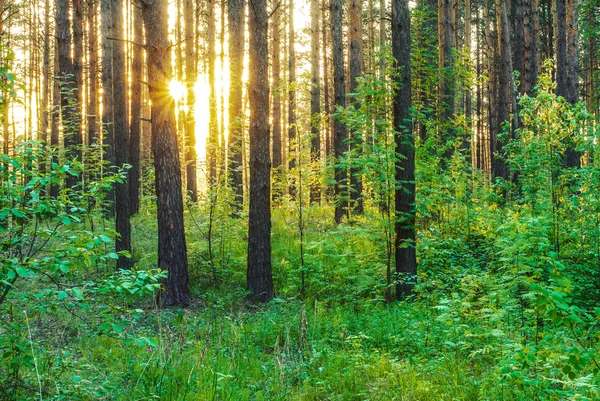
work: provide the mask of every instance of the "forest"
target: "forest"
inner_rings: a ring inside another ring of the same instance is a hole
[[[0,400],[402,400],[600,400],[600,0],[0,0]]]

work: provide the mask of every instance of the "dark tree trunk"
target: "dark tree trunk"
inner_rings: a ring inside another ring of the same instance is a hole
[[[114,31],[114,20],[113,16],[114,10],[114,3],[110,0],[101,0],[101,13],[102,19],[101,23],[102,41],[102,87],[103,91],[102,106],[102,120],[103,146],[105,151],[104,158],[108,163],[109,167],[115,165],[114,134],[114,99],[113,76],[113,52],[114,44],[111,38]],[[109,215],[114,215],[114,203],[112,203],[107,211]],[[114,190],[107,194],[107,200],[114,201]]]
[[[151,113],[152,127],[152,143],[156,180],[158,231],[158,267],[169,272],[165,283],[164,306],[187,305],[191,301],[188,286],[188,268],[183,213],[182,180],[176,129],[175,104],[170,94],[168,85],[171,79],[171,60],[168,30],[168,0],[146,0],[141,3],[146,35],[146,50],[148,54],[148,82],[150,99],[152,103]]]
[[[334,103],[335,107],[345,107],[345,81],[343,49],[342,32],[342,9],[340,0],[331,0],[330,6],[333,52],[332,50],[334,77]],[[344,215],[348,216],[347,181],[347,169],[336,164],[335,169],[335,193],[336,197],[335,214],[335,220],[338,224]],[[347,135],[346,127],[338,118],[334,118],[334,154],[337,164],[347,149],[346,141]]]
[[[533,0],[529,1],[523,0],[519,0],[523,2],[524,12],[524,21],[523,54],[523,73],[521,79],[521,85],[520,92],[531,95],[537,82],[539,66],[538,58],[539,60],[539,19],[538,0]],[[516,51],[519,51],[518,46]]]
[[[196,126],[195,115],[195,83],[197,79],[196,64],[195,41],[195,27],[194,22],[195,8],[192,0],[184,0],[185,27],[186,76],[187,94],[187,106],[188,110],[185,115],[185,129],[186,135],[185,152],[187,188],[188,195],[193,203],[198,202],[197,189],[196,161],[197,157],[196,152],[196,135],[195,130]]]
[[[361,75],[362,43],[362,0],[350,0],[349,4],[349,89],[350,93],[355,93],[358,85],[357,80]],[[351,188],[350,198],[354,214],[363,214],[364,210],[362,195],[362,186],[361,169],[356,166],[357,163],[353,160],[350,172]],[[355,149],[356,157],[362,152],[362,140],[360,132],[350,132],[350,136],[352,145]],[[355,159],[354,154],[352,159]]]
[[[113,2],[115,9],[114,17],[115,29],[114,34],[119,41],[113,47],[113,63],[114,73],[113,77],[114,93],[114,120],[115,158],[116,166],[121,167],[129,162],[129,129],[127,115],[127,79],[126,74],[124,18],[122,10],[124,5],[124,0],[117,0]],[[129,197],[128,178],[122,183],[117,183],[115,189],[116,230],[119,235],[116,241],[116,252],[123,251],[131,252]],[[129,268],[129,259],[120,256],[117,262],[117,268]]]
[[[454,111],[454,59],[453,55],[455,47],[454,39],[455,35],[453,29],[454,12],[453,8],[454,0],[439,0],[438,11],[438,19],[439,57],[439,64],[442,69],[439,79],[439,119],[441,126],[440,130],[442,139],[442,146],[447,147],[443,157],[448,160],[453,155],[453,148],[451,143],[454,139],[455,132],[451,127],[451,122]]]
[[[75,81],[75,74],[73,61],[71,58],[71,33],[69,21],[69,7],[68,0],[57,0],[55,11],[55,18],[57,29],[58,63],[59,69],[58,76],[60,80],[61,104],[61,109],[64,137],[64,145],[67,151],[67,158],[73,159],[78,157],[77,146],[80,142],[80,134],[78,130],[78,120],[76,104],[77,101]],[[67,186],[71,187],[77,183],[77,177],[69,176],[66,180]]]
[[[578,8],[577,0],[566,0],[566,42],[567,94],[564,98],[571,104],[576,104],[579,100],[579,80],[578,45]],[[576,168],[580,167],[581,152],[577,150],[570,144],[566,153],[566,158],[565,162],[567,167]]]
[[[273,122],[272,127],[272,150],[273,156],[272,163],[273,169],[278,169],[282,164],[282,140],[281,117],[281,63],[280,59],[281,45],[280,25],[281,21],[281,3],[273,13],[272,32],[273,41],[272,54],[272,80],[273,84],[272,103],[272,118]]]
[[[129,151],[129,162],[132,167],[128,172],[129,182],[130,206],[130,211],[131,215],[137,214],[140,208],[141,164],[141,123],[140,119],[142,116],[142,89],[143,61],[143,49],[139,46],[133,45],[133,57],[131,67],[131,106],[130,136]],[[134,6],[133,9],[133,41],[136,43],[143,43],[143,23],[141,14],[141,10]]]
[[[75,86],[74,87],[75,92],[74,94],[75,104],[73,107],[73,125],[72,148],[71,157],[76,158],[83,163],[82,153],[83,137],[83,117],[82,110],[84,99],[84,81],[83,76],[84,48],[83,31],[84,21],[83,17],[84,13],[83,9],[84,5],[83,0],[72,0],[73,16],[72,26],[73,38],[73,56],[72,61]],[[67,176],[67,184],[70,188],[79,182],[80,177]]]
[[[295,88],[296,84],[296,63],[295,40],[294,15],[294,0],[288,0],[288,38],[289,42],[288,47],[289,51],[288,66],[288,145],[288,167],[290,171],[295,167],[300,156],[299,150],[301,146],[297,137],[296,112],[296,92]],[[296,195],[296,191],[294,179],[290,177],[289,194],[293,200]]]
[[[252,50],[249,61],[250,150],[250,185],[249,210],[247,284],[253,300],[260,302],[266,302],[272,299],[274,295],[271,262],[271,245],[270,241],[271,229],[270,202],[269,102],[268,57],[268,45],[267,41],[268,19],[266,8],[266,0],[252,0],[249,15],[249,45]]]
[[[311,203],[320,203],[320,191],[319,180],[320,168],[321,126],[320,79],[319,46],[319,17],[320,11],[319,4],[319,0],[311,0],[311,107],[311,161],[313,177],[311,181],[310,196]]]
[[[416,214],[415,203],[415,163],[414,140],[412,132],[412,119],[410,114],[411,100],[410,35],[410,14],[408,0],[392,0],[392,53],[400,70],[395,95],[393,109],[393,114],[396,148],[399,157],[396,158],[395,175],[397,189],[395,191],[395,253],[396,273],[398,281],[396,288],[396,297],[400,299],[412,294],[417,271],[416,251],[415,247],[416,235],[415,218]]]
[[[504,157],[504,148],[508,141],[499,138],[505,124],[509,123],[510,103],[511,89],[510,85],[511,79],[509,41],[510,39],[510,34],[507,30],[508,25],[505,25],[503,9],[505,8],[504,0],[496,0],[496,14],[499,52],[498,79],[498,96],[496,128],[495,129],[496,137],[493,142],[494,146],[492,150],[494,159],[493,157],[492,173],[494,178],[502,178],[508,181],[509,175],[508,165]]]
[[[229,129],[228,152],[228,167],[231,186],[235,195],[234,208],[238,211],[242,209],[243,205],[243,177],[242,152],[243,120],[242,105],[243,87],[242,76],[243,72],[245,19],[244,18],[245,0],[230,0],[228,3],[228,20],[230,77],[229,100]]]

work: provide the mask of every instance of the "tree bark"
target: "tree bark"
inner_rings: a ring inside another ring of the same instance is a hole
[[[313,177],[311,181],[310,194],[310,203],[320,203],[320,192],[319,177],[320,173],[321,129],[321,104],[320,100],[321,92],[319,52],[319,28],[320,20],[319,15],[320,13],[319,0],[311,0],[311,107],[311,161]]]
[[[113,62],[114,74],[113,78],[114,92],[114,119],[115,161],[116,166],[121,168],[129,162],[129,129],[127,115],[127,72],[125,56],[125,29],[123,10],[124,0],[114,0],[114,35],[118,40],[113,49]],[[115,189],[116,230],[119,235],[115,244],[117,252],[124,251],[131,252],[130,217],[129,182],[127,178],[123,183],[117,183]],[[128,268],[130,263],[128,258],[120,257],[117,262],[117,268]]]
[[[228,166],[230,181],[235,197],[233,206],[238,211],[242,210],[243,204],[242,138],[243,132],[243,116],[242,109],[243,83],[242,78],[244,66],[243,62],[244,56],[244,37],[245,28],[244,19],[245,0],[228,0],[229,62],[230,66],[229,121],[228,160]]]
[[[87,12],[87,21],[89,29],[88,34],[89,71],[89,92],[87,118],[88,142],[90,145],[98,143],[98,125],[97,121],[99,109],[98,104],[98,54],[99,50],[98,45],[98,17],[97,12],[98,8],[96,2],[89,2]]]
[[[266,302],[272,299],[274,295],[272,275],[270,238],[271,232],[270,197],[269,104],[268,59],[268,45],[267,41],[268,19],[266,8],[266,0],[252,0],[249,15],[249,45],[252,50],[249,61],[250,150],[250,182],[247,273],[247,283],[253,301]]]
[[[133,49],[133,57],[131,67],[131,110],[130,131],[129,154],[129,163],[132,166],[128,173],[129,180],[130,214],[134,215],[139,212],[140,204],[141,168],[141,130],[142,104],[142,89],[143,63],[144,49],[134,44]],[[133,41],[136,43],[143,43],[143,23],[140,9],[134,5],[133,10]]]
[[[340,0],[331,0],[330,6],[332,37],[332,49],[334,77],[334,103],[335,107],[345,107],[345,81],[343,49],[342,32],[342,9]],[[336,223],[340,223],[344,215],[348,216],[347,182],[347,172],[345,168],[336,164],[335,169],[335,193],[336,197],[335,214],[335,219]],[[345,142],[347,135],[346,127],[338,118],[334,118],[334,154],[337,164],[348,148]]]
[[[102,19],[101,23],[102,39],[102,87],[103,91],[102,100],[102,124],[104,155],[104,160],[107,161],[109,166],[115,165],[114,132],[114,99],[113,76],[113,52],[114,44],[111,38],[114,31],[114,3],[110,0],[101,0],[101,15]],[[111,202],[107,211],[110,216],[114,215],[114,196],[114,191],[111,190],[107,195],[107,200]]]
[[[148,55],[148,82],[150,99],[152,103],[151,113],[152,127],[152,146],[154,159],[157,202],[158,236],[158,267],[169,272],[165,283],[164,306],[184,306],[189,304],[190,300],[186,243],[184,227],[181,170],[176,129],[175,105],[169,91],[169,83],[171,79],[171,60],[168,30],[168,0],[142,0],[142,12],[146,35],[146,48]]]
[[[520,92],[530,95],[533,95],[533,90],[537,82],[539,71],[539,19],[538,0],[524,1],[526,0],[520,0],[523,4],[524,23],[523,51],[523,71],[521,79]],[[519,51],[518,46],[515,51]]]
[[[415,247],[416,235],[415,218],[416,214],[415,203],[415,164],[414,137],[412,133],[412,119],[410,114],[411,100],[410,31],[410,14],[408,0],[392,0],[392,53],[399,71],[397,86],[394,97],[393,114],[397,158],[395,164],[395,177],[396,181],[395,200],[395,254],[396,272],[398,283],[396,287],[396,297],[400,299],[412,294],[417,272],[416,251]]]
[[[350,93],[356,93],[358,84],[357,80],[361,75],[362,43],[362,0],[350,0],[349,4],[349,89]],[[358,214],[363,214],[364,210],[362,195],[362,187],[361,170],[354,159],[362,153],[362,138],[360,132],[350,132],[351,146],[355,148],[355,153],[352,157],[352,163],[350,171],[351,190],[350,195],[351,204],[353,208],[353,213]],[[354,107],[360,107],[357,103]]]
[[[295,40],[294,15],[294,0],[288,0],[288,37],[289,43],[288,74],[288,167],[290,171],[296,166],[297,160],[300,156],[300,144],[297,136],[296,113],[296,92],[295,88],[296,84],[296,63]],[[296,191],[294,179],[290,177],[289,182],[289,194],[293,200],[296,195]]]

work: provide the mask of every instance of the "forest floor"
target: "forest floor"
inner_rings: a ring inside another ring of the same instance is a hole
[[[509,309],[510,296],[497,302],[506,284],[491,284],[489,274],[498,258],[493,252],[493,241],[461,229],[434,238],[421,233],[419,246],[421,275],[414,300],[385,303],[387,246],[384,216],[369,208],[366,216],[334,226],[330,208],[313,207],[305,210],[303,235],[304,265],[301,269],[299,229],[295,207],[280,207],[273,216],[273,271],[277,296],[271,303],[255,305],[246,302],[245,279],[246,226],[236,219],[223,216],[210,222],[210,210],[186,209],[190,283],[195,301],[186,309],[157,309],[149,297],[135,301],[128,300],[114,310],[120,324],[110,333],[100,334],[84,322],[94,314],[94,309],[36,315],[32,320],[32,352],[38,355],[37,363],[20,369],[34,394],[38,384],[55,400],[240,400],[460,400],[599,399],[594,374],[584,367],[572,381],[556,382],[548,372],[560,372],[551,360],[552,350],[560,346],[580,348],[559,329],[541,325],[532,316],[531,308]],[[142,212],[133,222],[134,259],[138,268],[156,267],[156,222],[151,210]],[[549,334],[534,343],[530,333],[545,331]],[[526,364],[522,358],[531,358],[528,348],[536,348],[534,358]],[[305,279],[302,294],[302,269]]]

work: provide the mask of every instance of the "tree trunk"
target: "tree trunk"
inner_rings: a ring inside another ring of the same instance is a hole
[[[539,19],[538,0],[524,1],[526,0],[519,0],[523,3],[524,9],[524,21],[523,54],[523,73],[521,79],[521,83],[520,92],[525,94],[532,95],[535,84],[536,86],[539,71],[538,62],[539,57],[538,53],[539,49]],[[516,51],[520,51],[517,46]]]
[[[234,204],[235,211],[240,211],[243,206],[243,178],[242,152],[243,118],[242,108],[243,84],[242,78],[244,66],[243,62],[244,56],[244,37],[245,28],[244,19],[245,0],[229,0],[228,5],[229,57],[230,71],[229,118],[228,163],[228,167],[231,186],[235,195]]]
[[[88,109],[87,114],[88,142],[90,145],[98,143],[98,125],[97,121],[99,108],[98,107],[98,54],[99,50],[98,45],[97,2],[89,2],[87,12],[87,20],[89,28],[88,35],[89,69],[89,86]]]
[[[395,178],[396,182],[395,199],[395,252],[396,272],[398,283],[396,287],[396,297],[400,299],[412,294],[417,272],[416,251],[415,247],[416,235],[415,218],[416,214],[415,203],[415,162],[414,139],[412,132],[412,119],[410,114],[411,100],[410,33],[410,14],[408,0],[392,0],[392,52],[400,72],[394,97],[393,116],[397,157],[395,164]]]
[[[50,0],[45,0],[44,32],[43,45],[43,77],[42,92],[41,107],[42,111],[40,124],[41,140],[48,146],[48,132],[49,116],[50,84],[52,81],[50,73],[50,9]]]
[[[472,166],[472,155],[470,143],[473,143],[472,136],[472,96],[470,85],[465,88],[464,94],[465,98],[465,103],[464,107],[465,111],[466,131],[464,134],[462,144],[462,148],[465,152],[465,156],[467,160],[467,165]],[[467,69],[472,72],[472,67],[471,52],[472,48],[471,21],[471,0],[465,0],[465,48],[468,59]],[[469,142],[469,138],[471,138],[471,142]]]
[[[131,67],[131,111],[130,132],[129,155],[129,162],[132,167],[128,172],[129,182],[130,206],[130,214],[134,215],[139,212],[140,204],[141,168],[141,123],[140,119],[142,116],[142,96],[143,54],[144,50],[139,46],[133,44],[133,57]],[[143,43],[143,23],[140,9],[134,5],[133,10],[133,41],[136,43]]]
[[[350,0],[349,4],[349,89],[350,93],[355,93],[358,85],[357,80],[361,75],[362,43],[362,0]],[[354,214],[363,214],[364,210],[362,195],[362,185],[361,170],[354,159],[358,157],[362,152],[362,140],[360,132],[350,132],[351,146],[355,148],[355,152],[352,156],[352,160],[350,172],[351,188],[350,198]]]
[[[320,203],[320,191],[319,180],[320,170],[321,126],[320,79],[319,46],[319,17],[320,11],[319,4],[319,0],[311,0],[311,107],[311,161],[313,177],[311,181],[310,196],[311,203]]]
[[[288,147],[288,166],[290,173],[297,163],[296,159],[300,157],[300,144],[297,136],[296,113],[296,92],[295,88],[296,84],[296,63],[295,40],[294,17],[294,0],[288,0],[288,30],[289,49],[288,68]],[[296,195],[296,190],[294,180],[290,175],[289,180],[289,194],[293,200]]]
[[[193,0],[184,0],[185,27],[186,78],[187,92],[187,106],[188,110],[185,114],[185,129],[186,135],[185,152],[187,188],[188,195],[193,203],[198,202],[197,189],[196,158],[196,135],[195,130],[196,126],[195,115],[195,84],[197,79],[196,64],[197,60],[195,50],[195,28],[194,21],[195,9]]]
[[[439,0],[438,11],[438,16],[439,60],[439,64],[442,69],[439,79],[439,120],[441,125],[440,130],[442,134],[442,146],[446,148],[444,155],[445,160],[449,160],[453,153],[452,141],[454,140],[454,131],[451,127],[451,122],[454,111],[454,60],[453,53],[455,48],[453,27],[454,13],[453,6],[454,0]]]
[[[142,13],[145,27],[148,68],[148,82],[150,99],[152,103],[151,113],[152,127],[152,146],[154,159],[157,202],[158,236],[158,267],[169,272],[165,283],[164,306],[188,305],[190,300],[186,243],[184,227],[181,171],[176,128],[175,105],[169,91],[169,83],[171,79],[171,59],[168,29],[168,0],[142,0]]]
[[[268,68],[268,45],[267,41],[268,19],[266,8],[266,0],[253,0],[249,15],[249,44],[251,49],[249,63],[250,150],[250,183],[248,237],[247,283],[253,300],[260,302],[267,302],[274,297],[271,261],[270,175],[269,128],[269,91]]]
[[[114,0],[114,12],[113,16],[115,25],[114,36],[119,40],[113,47],[113,62],[114,74],[113,78],[114,92],[114,122],[115,158],[116,166],[120,168],[129,162],[129,129],[127,115],[128,104],[127,99],[127,72],[125,56],[125,29],[123,10],[124,0]],[[115,189],[116,230],[119,235],[116,241],[116,252],[123,251],[131,252],[130,225],[130,207],[128,178],[122,183],[117,183]],[[117,262],[117,268],[129,268],[129,259],[120,256]]]
[[[219,131],[217,109],[217,98],[215,85],[216,57],[215,43],[216,39],[216,14],[215,10],[216,0],[208,0],[207,21],[207,26],[208,64],[207,68],[208,72],[208,79],[210,88],[209,99],[209,130],[208,141],[206,149],[206,161],[208,168],[208,184],[209,190],[213,190],[217,183],[217,156],[219,148]]]
[[[345,107],[345,81],[343,49],[342,32],[342,9],[340,0],[331,0],[330,6],[332,37],[333,52],[332,50],[334,77],[334,103],[335,107]],[[335,220],[338,224],[344,215],[348,216],[347,182],[347,172],[345,168],[337,165],[335,167],[335,193],[336,197],[335,214]],[[337,163],[347,150],[347,144],[345,143],[347,135],[346,127],[338,118],[334,118],[334,155]]]
[[[505,123],[509,123],[510,103],[510,96],[511,90],[510,86],[511,78],[511,73],[509,65],[510,60],[509,43],[510,32],[507,31],[507,25],[504,24],[504,14],[503,10],[505,7],[504,0],[496,0],[496,15],[498,38],[499,54],[498,77],[498,100],[497,109],[498,111],[495,130],[496,136],[493,142],[494,146],[492,150],[494,156],[492,173],[494,178],[502,178],[508,181],[509,175],[508,166],[504,158],[504,148],[507,142],[506,140],[502,140],[499,138]]]
[[[71,37],[69,19],[69,7],[68,0],[57,0],[55,11],[55,18],[57,29],[57,36],[59,73],[57,74],[60,80],[61,104],[61,108],[64,137],[64,145],[69,159],[78,158],[77,145],[81,143],[78,129],[79,119],[76,106],[77,99],[76,95],[75,76],[74,64],[71,58]],[[66,186],[71,187],[77,183],[77,177],[69,176],[66,180]]]
[[[330,97],[331,89],[330,81],[329,60],[327,52],[328,47],[327,30],[327,12],[328,8],[326,2],[328,0],[322,0],[322,17],[323,63],[324,87],[323,86],[324,94],[324,112],[327,118],[325,128],[325,133],[324,137],[325,145],[325,157],[328,157],[333,151],[333,142],[331,132],[332,132],[331,103]]]
[[[115,165],[114,134],[114,99],[113,76],[113,52],[114,44],[111,38],[114,31],[114,6],[112,0],[101,0],[101,13],[102,19],[101,23],[102,39],[102,88],[103,92],[102,105],[102,120],[103,146],[105,150],[104,158],[108,163],[109,167]],[[110,191],[107,195],[107,201],[114,201],[114,191]],[[107,213],[114,216],[114,203],[111,203]]]

